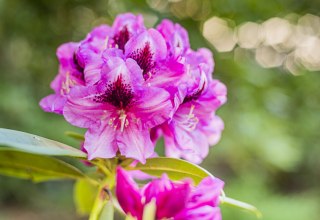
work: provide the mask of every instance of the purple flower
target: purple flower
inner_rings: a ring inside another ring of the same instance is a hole
[[[102,25],[95,28],[79,43],[68,43],[59,47],[57,53],[60,65],[59,73],[51,84],[55,93],[41,100],[40,105],[46,111],[63,114],[67,121],[76,126],[88,129],[85,136],[84,148],[88,151],[89,160],[97,157],[111,158],[118,154],[137,159],[143,162],[152,155],[155,142],[162,134],[165,141],[166,155],[172,157],[181,157],[199,164],[208,153],[209,145],[217,144],[224,126],[222,120],[214,113],[226,100],[226,89],[224,85],[212,77],[214,62],[211,52],[204,48],[193,51],[190,47],[187,31],[183,27],[168,20],[164,20],[154,29],[148,29],[144,26],[142,16],[125,13],[117,16],[112,26]]]
[[[49,112],[53,112],[58,114],[62,114],[62,111],[66,101],[71,89],[75,86],[80,85],[85,85],[85,81],[84,77],[83,68],[79,64],[76,57],[75,52],[78,46],[78,43],[67,43],[60,46],[57,50],[57,56],[60,64],[59,69],[59,73],[52,82],[50,86],[54,90],[55,94],[50,95],[42,99],[40,103],[41,108],[45,111]]]
[[[157,26],[157,30],[162,34],[166,41],[167,47],[169,52],[169,56],[176,58],[183,55],[190,47],[188,35],[187,31],[182,27],[178,24],[175,24],[169,20],[165,19]]]
[[[179,92],[175,100],[175,111],[171,119],[160,126],[151,130],[152,138],[154,142],[163,135],[165,143],[165,150],[166,156],[173,157],[183,158],[195,163],[200,163],[208,155],[209,146],[216,144],[219,140],[224,126],[222,121],[219,117],[215,115],[215,111],[226,102],[226,87],[220,82],[212,78],[212,73],[214,66],[211,52],[203,48],[193,52],[191,49],[186,49],[185,53],[181,53],[180,57],[184,64],[185,68],[185,74],[180,80],[180,84],[177,85]]]
[[[120,168],[117,169],[116,186],[116,194],[120,205],[126,214],[130,214],[140,220],[142,219],[144,207],[151,202],[155,202],[156,210],[156,220],[164,219],[185,220],[221,220],[221,215],[219,207],[219,196],[223,187],[224,183],[217,178],[208,177],[202,180],[198,186],[193,186],[191,180],[184,180],[177,182],[171,182],[165,173],[160,179],[153,180],[140,189],[130,176],[125,171]]]
[[[205,88],[185,97],[182,103],[173,116],[172,120],[166,122],[159,127],[164,137],[165,145],[166,155],[170,157],[183,158],[195,163],[201,163],[203,159],[207,156],[209,147],[215,144],[219,141],[224,125],[221,119],[217,116],[215,114],[216,109],[224,103],[226,99],[226,88],[223,84],[216,80],[214,80]],[[158,135],[154,136],[155,138],[159,137],[159,132]]]
[[[110,158],[115,157],[118,151],[124,156],[136,159],[143,162],[154,153],[154,146],[150,139],[149,129],[158,125],[168,120],[168,116],[172,109],[169,93],[163,89],[147,86],[144,81],[142,71],[135,61],[131,59],[124,61],[120,58],[116,57],[109,57],[102,69],[100,81],[94,85],[90,86],[74,88],[70,94],[63,113],[67,121],[72,124],[79,127],[88,128],[85,137],[84,146],[88,153],[88,158],[91,159],[98,157],[105,158]]]

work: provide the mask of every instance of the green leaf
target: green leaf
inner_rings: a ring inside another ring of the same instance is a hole
[[[77,149],[64,144],[38,136],[18,131],[0,128],[0,145],[13,148],[22,151],[31,153],[44,155],[63,156],[86,158],[86,154],[83,152]]]
[[[136,170],[140,170],[146,173],[151,175],[160,177],[164,172],[168,175],[170,179],[175,180],[180,180],[184,178],[192,178],[197,185],[203,178],[213,175],[207,171],[199,166],[183,160],[179,159],[162,157],[157,158],[151,158],[147,160],[145,164],[138,163],[135,167],[126,167],[127,169]]]
[[[87,180],[83,179],[80,179],[75,183],[74,188],[74,199],[76,207],[78,214],[83,215],[89,215],[92,209],[95,199],[96,196],[98,192],[98,187],[95,186]]]
[[[15,177],[26,179],[30,179],[33,181],[38,182],[57,179],[73,179],[84,178],[84,174],[78,169],[63,161],[58,159],[45,156],[36,155],[12,150],[8,148],[0,148],[0,174]]]
[[[223,205],[229,205],[229,206],[245,210],[245,211],[253,213],[259,219],[263,218],[262,217],[262,213],[254,206],[250,204],[237,200],[233,199],[234,198],[229,198],[225,196],[220,196],[220,204]]]

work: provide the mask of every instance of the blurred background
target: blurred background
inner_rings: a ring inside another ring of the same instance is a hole
[[[146,25],[150,27],[156,24],[163,18],[169,18],[180,23],[188,30],[192,48],[209,47],[214,53],[216,65],[214,75],[228,86],[228,102],[218,112],[225,122],[225,129],[221,142],[211,149],[209,157],[204,161],[203,166],[226,182],[225,190],[228,196],[254,204],[261,210],[266,220],[316,220],[320,218],[320,92],[320,5],[318,0],[271,0],[267,1],[243,0],[121,0],[61,0],[57,1],[37,0],[0,0],[0,127],[21,130],[77,146],[77,143],[63,135],[66,130],[79,131],[64,121],[63,117],[43,112],[37,104],[41,98],[51,93],[49,84],[57,72],[58,64],[55,55],[56,47],[65,42],[82,40],[92,27],[102,23],[110,24],[118,13],[130,11],[144,15]],[[0,176],[0,220],[85,219],[76,215],[72,195],[73,181],[34,184],[29,181]],[[228,207],[223,207],[223,219],[228,220],[248,220],[255,219],[253,215]]]

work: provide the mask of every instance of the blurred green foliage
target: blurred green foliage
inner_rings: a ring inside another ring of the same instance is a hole
[[[205,41],[201,33],[201,27],[204,21],[212,16],[220,16],[228,19],[235,25],[248,21],[262,21],[277,16],[283,17],[291,13],[302,15],[309,13],[319,15],[320,6],[318,0],[273,0],[269,1],[239,0],[185,0],[168,2],[164,0],[72,0],[49,1],[45,0],[0,0],[0,126],[29,132],[70,144],[77,147],[77,143],[63,135],[66,130],[84,132],[67,124],[61,116],[42,112],[38,105],[39,100],[51,92],[49,84],[56,74],[58,65],[55,55],[56,48],[64,42],[81,40],[91,28],[100,23],[111,23],[115,15],[122,12],[130,11],[144,14],[147,25],[152,26],[165,16],[180,23],[188,29],[193,48],[204,46],[213,49],[216,65],[214,75],[228,86],[228,102],[218,113],[225,122],[225,129],[221,142],[211,150],[203,165],[214,174],[224,179],[226,183],[225,191],[230,196],[256,205],[264,213],[264,220],[318,220],[320,215],[320,188],[318,183],[320,178],[320,113],[320,72],[303,72],[298,76],[294,76],[280,69],[264,69],[258,65],[249,53],[235,61],[233,52],[219,53]],[[77,219],[72,201],[72,182],[53,182],[35,185],[29,182],[0,176],[0,220],[17,219]],[[227,207],[223,207],[224,219],[247,220],[256,218],[249,214]]]

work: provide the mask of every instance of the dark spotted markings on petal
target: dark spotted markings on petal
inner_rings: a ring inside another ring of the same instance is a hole
[[[125,45],[128,41],[130,37],[130,34],[127,28],[127,26],[125,26],[122,30],[115,35],[113,39],[114,39],[115,43],[116,44],[117,44],[119,49],[124,50]]]
[[[150,44],[148,41],[144,46],[144,47],[133,52],[129,55],[129,57],[135,60],[143,71],[143,74],[144,76],[149,73],[148,72],[154,68],[155,64],[153,60],[153,54],[151,51]]]
[[[109,82],[106,86],[105,92],[102,94],[95,96],[94,101],[100,103],[108,103],[118,108],[123,109],[129,106],[134,96],[130,84],[128,84],[124,83],[121,73],[114,82]]]
[[[76,56],[76,53],[74,53],[73,56],[73,61],[75,69],[79,72],[77,73],[72,74],[77,78],[83,81],[83,82],[85,81],[84,76],[84,68],[81,67]]]
[[[183,103],[186,103],[190,101],[199,99],[199,98],[201,95],[205,87],[206,83],[204,82],[201,88],[194,92],[193,94],[189,95],[188,95],[184,98]]]

